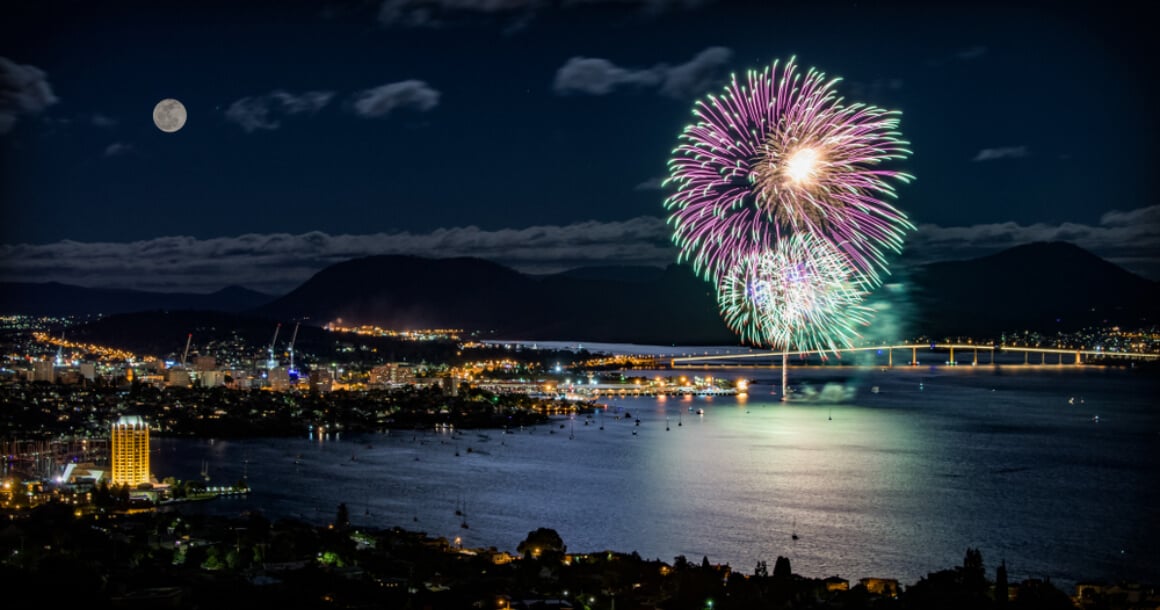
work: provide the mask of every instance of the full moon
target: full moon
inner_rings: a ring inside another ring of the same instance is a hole
[[[180,101],[170,98],[159,101],[153,111],[153,120],[157,127],[163,131],[171,133],[180,130],[186,122],[187,116],[186,110],[184,106]]]

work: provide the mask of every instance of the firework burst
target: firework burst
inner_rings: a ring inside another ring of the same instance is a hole
[[[845,105],[834,89],[838,81],[810,68],[803,76],[792,59],[779,71],[777,62],[762,72],[750,71],[743,83],[735,77],[722,93],[699,101],[693,110],[698,122],[685,128],[670,163],[667,183],[676,190],[665,202],[680,261],[691,261],[697,273],[716,283],[746,255],[771,247],[788,234],[810,233],[835,245],[872,286],[880,283],[879,272],[886,270],[885,253],[900,251],[905,232],[914,228],[903,213],[886,201],[896,196],[891,180],[907,183],[913,176],[880,167],[884,162],[906,158],[910,153],[897,130],[900,113],[862,104]]]
[[[723,277],[718,290],[718,303],[726,323],[747,342],[787,350],[817,352],[824,357],[827,351],[836,353],[841,349],[851,347],[859,336],[858,327],[868,325],[873,311],[862,304],[867,285],[849,266],[844,255],[825,241],[805,232],[779,240],[775,248],[743,256]]]

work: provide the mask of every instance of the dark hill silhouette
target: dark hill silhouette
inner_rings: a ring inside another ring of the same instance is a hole
[[[602,278],[608,273],[569,272],[545,276],[525,275],[494,263],[472,258],[428,259],[409,256],[373,256],[340,263],[324,269],[294,291],[254,311],[268,317],[304,319],[319,326],[338,319],[393,328],[428,328],[449,327],[476,330],[510,339],[572,337],[594,340],[668,343],[676,339],[698,343],[732,342],[736,341],[717,314],[711,288],[684,267],[673,266],[656,272],[651,280],[638,273],[636,282]]]
[[[711,287],[682,265],[652,271],[629,267],[586,268],[545,276],[530,276],[476,258],[430,259],[402,256],[378,256],[349,261],[324,269],[293,292],[255,311],[263,315],[285,318],[307,317],[319,326],[334,319],[399,328],[450,327],[479,330],[502,338],[552,339],[654,343],[737,343],[736,337],[724,326],[716,307]],[[1157,321],[1158,284],[1133,274],[1072,244],[1056,242],[1024,245],[974,260],[933,263],[898,272],[895,279],[906,278],[911,301],[905,326],[907,333],[936,337],[971,335],[983,338],[1014,330],[1065,331],[1102,323],[1133,325]]]
[[[616,281],[627,283],[634,283],[655,281],[663,274],[664,268],[650,266],[599,266],[572,269],[552,275],[575,279]]]
[[[717,310],[712,288],[683,265],[657,269],[637,267],[584,268],[551,275],[527,275],[495,263],[473,258],[430,259],[410,256],[373,256],[327,266],[289,294],[257,306],[267,296],[234,287],[209,295],[169,294],[83,288],[58,284],[0,284],[0,312],[64,315],[156,310],[197,310],[240,311],[263,322],[254,324],[257,339],[272,332],[273,320],[299,320],[317,328],[332,320],[394,328],[456,328],[481,332],[484,338],[626,342],[662,344],[738,344],[736,336],[726,328]],[[895,325],[882,314],[867,334],[891,340],[923,334],[933,338],[965,336],[997,338],[1002,331],[1068,331],[1095,324],[1118,324],[1133,327],[1157,323],[1160,285],[1126,271],[1070,243],[1032,243],[973,260],[935,263],[897,270],[892,279],[906,287],[895,299]],[[190,322],[151,331],[128,316],[117,319],[124,333],[175,335],[180,343]],[[143,321],[158,314],[140,314]],[[230,327],[228,315],[219,324]]]
[[[953,334],[979,334],[1028,329],[1046,332],[1075,330],[1089,325],[1106,323],[1136,326],[1156,322],[1160,311],[1160,284],[1129,272],[1075,245],[1064,242],[1039,242],[1014,247],[988,256],[971,260],[932,263],[914,270],[912,277],[919,320],[917,326],[930,336]]]
[[[211,310],[229,312],[239,312],[252,309],[271,300],[272,296],[237,286],[230,286],[209,294],[189,293],[163,293],[123,289],[91,288],[53,282],[37,283],[15,282],[0,282],[0,313],[15,313],[35,315],[62,315],[111,314],[162,309],[185,310]]]

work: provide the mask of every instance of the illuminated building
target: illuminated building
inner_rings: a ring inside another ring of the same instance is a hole
[[[111,446],[112,484],[127,484],[133,487],[143,483],[151,483],[149,460],[149,427],[140,416],[127,416],[122,416],[113,424],[111,432]]]
[[[55,367],[54,362],[50,361],[33,361],[32,377],[31,381],[37,381],[54,382],[56,378]]]
[[[333,375],[330,370],[322,368],[310,371],[309,378],[310,388],[324,393],[329,392],[333,389],[334,381]]]
[[[191,383],[191,379],[189,371],[183,368],[172,368],[167,371],[167,376],[166,387],[190,387]]]
[[[288,391],[291,387],[291,381],[288,367],[280,366],[276,366],[269,369],[268,378],[270,389],[274,391]]]

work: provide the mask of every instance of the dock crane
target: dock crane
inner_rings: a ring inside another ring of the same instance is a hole
[[[181,368],[186,368],[187,358],[191,343],[192,333],[187,334],[187,342],[183,354],[180,365]]]
[[[269,359],[267,363],[267,368],[272,369],[278,366],[278,362],[275,358],[275,354],[274,350],[277,337],[280,331],[281,323],[278,323],[276,327],[274,335],[268,351],[269,355]]]
[[[291,374],[296,375],[297,372],[294,366],[294,346],[299,328],[300,322],[296,322],[296,323],[289,346],[289,370]]]

